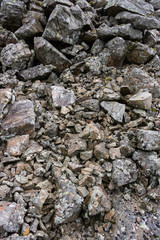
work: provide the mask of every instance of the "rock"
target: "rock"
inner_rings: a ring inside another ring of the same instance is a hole
[[[77,155],[80,151],[84,151],[87,150],[87,145],[85,140],[80,138],[78,135],[69,134],[67,137],[66,135],[65,144],[68,148],[68,154],[70,157],[73,156]]]
[[[12,96],[12,90],[9,88],[5,88],[7,89],[0,89],[0,119],[4,118],[3,117],[3,113],[6,107],[11,100]]]
[[[85,60],[86,69],[93,73],[93,75],[100,75],[102,67],[100,60],[98,57],[90,57],[86,59]]]
[[[88,151],[80,152],[80,158],[85,161],[86,161],[92,158],[93,156],[93,151],[92,150]]]
[[[77,192],[84,198],[89,194],[88,189],[87,191],[86,187],[79,187],[81,186],[77,187]]]
[[[27,69],[22,71],[19,74],[18,72],[18,76],[21,80],[25,81],[30,80],[34,81],[35,80],[47,79],[51,73],[54,68],[53,65],[47,65],[43,66],[41,63],[40,65],[30,68]]]
[[[9,112],[6,117],[2,122],[2,133],[7,136],[11,136],[29,134],[29,135],[33,133],[35,128],[35,116],[33,104],[30,100],[21,100],[16,102],[15,102],[10,109]]]
[[[99,144],[95,146],[94,150],[94,154],[98,160],[102,159],[106,160],[110,158],[109,157],[108,151],[105,147],[105,143],[103,142],[101,143],[99,143]]]
[[[7,44],[14,43],[14,44],[17,43],[18,39],[16,38],[15,34],[10,31],[9,31],[1,26],[0,27],[0,47],[5,47]]]
[[[120,95],[112,90],[107,88],[104,88],[103,91],[103,97],[102,95],[101,100],[106,101],[104,100],[109,101],[113,101],[120,100]]]
[[[147,195],[152,199],[155,200],[160,200],[160,188],[158,185],[158,187],[149,191]]]
[[[15,2],[14,0],[5,0],[1,1],[1,11],[3,15],[1,16],[3,25],[6,27],[11,29],[12,30],[13,30],[21,26],[22,22],[23,14],[25,10],[25,6],[24,2],[20,1],[19,0]],[[4,16],[5,17],[4,22],[2,16]]]
[[[105,42],[99,39],[96,39],[92,46],[91,51],[92,55],[96,55],[100,53],[104,48],[105,46]]]
[[[2,201],[9,200],[6,198],[9,198],[10,190],[10,188],[6,185],[1,185],[0,188],[0,201]]]
[[[100,39],[101,38],[103,40],[108,40],[114,37],[121,37],[125,39],[136,40],[141,40],[142,38],[142,32],[133,28],[132,27],[130,23],[128,24],[119,25],[111,27],[104,23],[97,29],[97,33]]]
[[[7,87],[5,86],[10,87],[15,87],[16,83],[17,85],[18,80],[15,74],[15,71],[11,70],[9,70],[3,74],[0,74],[0,86],[3,87]]]
[[[76,192],[76,188],[69,180],[65,179],[65,181],[63,178],[63,182],[64,188],[59,190],[57,199],[55,203],[55,209],[54,224],[57,225],[65,223],[68,223],[76,220],[78,217],[82,207],[83,198]],[[61,178],[62,180],[62,177]]]
[[[142,150],[148,151],[152,151],[159,150],[160,146],[160,131],[154,131],[148,130],[138,129],[137,134],[137,147]]]
[[[12,43],[7,45],[7,46],[3,48],[1,53],[2,59],[2,63],[4,70],[6,69],[10,69],[17,70],[17,71],[26,69],[29,65],[31,63],[33,54],[31,50],[29,48],[27,44],[22,40],[14,44]]]
[[[131,63],[140,64],[144,64],[151,60],[156,54],[156,51],[152,48],[147,46],[147,45],[137,42],[139,43],[129,42],[128,43],[128,53],[126,57],[127,61]]]
[[[6,150],[8,154],[14,156],[18,156],[22,154],[26,149],[29,143],[29,135],[21,135],[23,136],[19,136],[9,139],[7,143],[7,148]]]
[[[66,57],[51,44],[48,41],[41,37],[36,37],[38,38],[34,38],[34,48],[36,55],[37,59],[45,65],[52,64],[57,68],[55,69],[59,72],[61,72],[65,69],[68,68],[71,63]]]
[[[106,11],[111,15],[116,15],[118,12],[126,10],[126,11],[136,13],[140,15],[144,15],[153,14],[154,10],[153,6],[145,1],[146,0],[137,0],[110,0],[106,2],[108,3],[107,4],[104,9]]]
[[[156,43],[160,42],[160,34],[158,30],[152,29],[154,30],[150,30],[146,31],[146,33],[144,37],[144,43],[150,46],[150,47],[154,47],[154,45],[157,52],[158,56],[159,55],[159,51],[158,46],[156,49],[156,46],[160,45]]]
[[[37,207],[37,208],[41,210],[43,206],[43,205],[48,197],[49,195],[48,191],[43,189],[41,189],[39,193],[34,197],[32,203],[33,201],[33,205]]]
[[[119,122],[122,122],[123,121],[123,117],[125,112],[125,104],[121,104],[117,102],[112,102],[102,101],[101,103],[101,107],[107,111],[110,116],[112,116],[113,119]]]
[[[153,152],[146,152],[138,150],[139,151],[135,151],[133,155],[133,160],[138,162],[138,163],[142,168],[144,171],[146,176],[148,176],[155,175],[157,170],[160,169],[160,160],[157,155],[157,153],[152,151]]]
[[[47,39],[49,41],[58,41],[73,45],[78,41],[81,31],[81,30],[84,25],[85,21],[85,16],[81,9],[80,9],[78,5],[69,7],[61,5],[57,5],[50,15],[47,25],[43,34],[43,37]]]
[[[74,103],[76,100],[76,98],[73,91],[72,90],[68,90],[63,87],[59,86],[52,86],[52,95],[53,105],[56,107],[60,107],[67,106]]]
[[[154,5],[153,6],[156,10],[160,9],[160,4],[159,0],[151,0],[150,3],[150,4]]]
[[[147,110],[151,109],[152,99],[152,94],[147,92],[138,92],[138,93],[132,96],[128,101],[129,104],[135,108],[143,109]]]
[[[98,186],[94,186],[90,191],[89,195],[88,206],[88,215],[90,216],[94,216],[101,213],[109,212],[111,208],[111,202],[109,197],[102,187]]]
[[[121,158],[121,155],[120,148],[110,148],[109,151],[109,155],[112,160],[119,159]]]
[[[88,138],[94,140],[103,140],[103,138],[104,136],[102,131],[97,127],[95,123],[91,122],[92,123],[88,124],[80,134],[80,137],[84,138]]]
[[[138,175],[137,172],[137,168],[135,163],[130,159],[118,159],[113,161],[113,167],[112,180],[116,187],[120,187],[124,185],[126,185],[135,181],[136,181]]]
[[[3,234],[7,232],[10,233],[15,233],[19,231],[24,221],[24,218],[26,211],[23,206],[20,205],[13,202],[9,202],[1,201],[0,204],[0,213],[1,211],[0,218],[0,229],[1,229],[0,233],[0,237],[3,237]]]
[[[57,5],[59,4],[62,5],[70,7],[74,5],[73,4],[70,0],[47,0],[43,1],[43,6],[47,12],[51,13],[52,11],[56,6]]]
[[[127,52],[127,47],[126,43],[124,39],[120,37],[117,37],[107,42],[106,47],[98,56],[99,56],[100,60],[103,65],[112,66],[121,67],[126,56]]]
[[[98,112],[99,110],[99,101],[96,99],[91,99],[83,101],[80,103],[80,104],[87,109],[91,110],[92,111]]]
[[[29,39],[34,37],[43,33],[43,28],[39,21],[35,19],[32,19],[32,20],[25,24],[20,27],[15,33],[16,36],[21,39]]]
[[[142,31],[148,29],[160,29],[160,21],[158,20],[154,17],[141,16],[138,14],[134,14],[129,12],[123,11],[125,12],[120,12],[115,18],[121,23],[128,23],[132,24],[133,27],[137,29],[142,30]]]

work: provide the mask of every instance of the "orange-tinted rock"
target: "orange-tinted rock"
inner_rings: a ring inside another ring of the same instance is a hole
[[[21,135],[23,136],[19,136],[9,139],[7,143],[7,150],[6,150],[10,155],[15,156],[21,155],[26,149],[29,143],[29,135]]]

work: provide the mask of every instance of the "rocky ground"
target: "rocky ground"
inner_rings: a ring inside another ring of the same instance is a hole
[[[0,239],[5,240],[134,240],[145,240],[160,239],[160,76],[160,0],[154,0],[38,0],[0,0],[0,143]]]

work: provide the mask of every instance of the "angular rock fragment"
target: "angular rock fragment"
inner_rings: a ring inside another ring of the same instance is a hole
[[[137,147],[142,150],[149,151],[159,150],[160,146],[160,131],[144,130],[142,130],[138,129],[137,134],[137,138],[138,142],[137,143]]]
[[[92,111],[97,111],[95,112],[99,111],[99,101],[96,99],[91,99],[83,101],[81,103],[82,107],[83,106],[87,109],[91,110]]]
[[[126,10],[126,11],[136,13],[140,15],[145,15],[152,14],[154,11],[154,9],[152,5],[148,3],[144,0],[114,0],[110,0],[106,2],[108,3],[104,9],[111,15],[116,15],[116,13]]]
[[[7,89],[0,89],[0,119],[4,118],[3,117],[3,112],[5,108],[11,100],[12,96],[12,93],[10,88],[5,88]]]
[[[29,143],[29,135],[21,135],[23,136],[19,136],[9,139],[7,143],[7,148],[6,150],[8,154],[14,156],[18,156],[22,154],[26,149]]]
[[[1,3],[1,11],[3,15],[1,16],[3,25],[6,27],[11,29],[12,30],[13,30],[21,26],[22,22],[23,14],[25,11],[25,5],[23,1],[17,0],[18,1],[10,0],[3,0]],[[2,16],[4,16],[4,22]]]
[[[112,118],[119,122],[122,122],[123,121],[123,117],[125,112],[125,104],[121,104],[117,102],[110,102],[105,101],[101,102],[101,107],[107,111],[110,116],[112,116]]]
[[[43,28],[39,21],[35,19],[32,19],[32,20],[25,24],[20,27],[15,33],[16,36],[21,39],[27,39],[32,38],[43,33]]]
[[[34,132],[35,124],[35,116],[33,104],[30,100],[21,100],[19,101],[14,103],[12,107],[10,108],[9,112],[6,117],[2,122],[2,133],[7,136],[9,137],[17,135],[31,134]]]
[[[16,43],[18,41],[15,35],[15,34],[10,31],[9,32],[6,28],[5,30],[1,25],[0,27],[0,47],[4,47],[8,44],[12,43]]]
[[[46,79],[51,73],[54,68],[54,66],[52,65],[45,65],[45,66],[41,64],[40,65],[30,68],[27,69],[22,71],[18,74],[19,78],[24,81],[30,80],[34,80],[38,79],[36,80]]]
[[[87,149],[87,144],[85,140],[80,138],[78,135],[75,135],[71,134],[67,136],[66,135],[65,142],[66,146],[67,144],[68,150],[68,154],[70,157],[73,156],[77,155],[80,151],[86,151]]]
[[[138,92],[138,93],[134,95],[128,100],[129,104],[135,108],[143,109],[148,110],[151,108],[152,100],[152,94],[151,94],[147,92]]]
[[[84,138],[88,138],[94,140],[103,140],[104,135],[102,131],[99,129],[95,123],[91,122],[91,124],[90,122],[80,134],[80,137]]]
[[[85,62],[87,70],[90,70],[88,71],[92,72],[93,75],[100,75],[102,67],[102,65],[99,58],[97,57],[90,57],[86,59],[85,58]]]
[[[37,59],[45,65],[52,64],[55,66],[58,72],[62,72],[64,69],[68,68],[71,63],[66,57],[51,44],[48,41],[41,37],[38,37],[34,39],[34,48],[36,55]]]
[[[101,213],[109,212],[111,208],[111,202],[109,197],[102,187],[98,186],[94,186],[90,191],[89,196],[88,195],[89,200],[87,201],[88,207],[88,215],[90,216],[94,216]]]
[[[122,186],[133,182],[136,181],[138,175],[137,172],[137,168],[135,163],[130,159],[118,159],[114,161],[113,162],[113,167],[112,180],[116,187],[120,187]]]
[[[76,96],[75,96],[73,91],[72,90],[68,90],[63,87],[59,86],[52,86],[52,95],[53,105],[56,107],[69,106],[67,105],[73,104],[76,100]]]
[[[152,199],[155,200],[160,200],[160,188],[158,185],[158,187],[153,189],[149,191],[147,195]]]
[[[133,28],[132,27],[130,23],[128,24],[119,25],[111,27],[104,23],[97,29],[97,33],[99,37],[100,38],[104,40],[108,40],[114,37],[121,37],[126,39],[137,40],[141,40],[142,38],[142,32]]]
[[[0,74],[0,86],[4,87],[8,86],[6,87],[15,87],[16,83],[17,85],[18,80],[15,74],[15,71],[11,70],[9,70],[3,74]]]
[[[8,197],[10,192],[10,188],[6,185],[1,185],[0,188],[0,201],[8,200],[6,198]]]
[[[81,31],[81,30],[84,25],[84,20],[85,16],[81,9],[80,9],[78,5],[69,7],[61,5],[57,5],[50,15],[47,25],[43,34],[43,37],[50,41],[58,41],[66,43],[73,45],[78,41]]]
[[[99,143],[99,144],[95,146],[94,150],[94,154],[98,160],[103,159],[105,160],[109,158],[108,150],[105,148],[105,143],[103,142],[101,143]]]
[[[148,152],[137,150],[139,151],[134,152],[133,156],[133,160],[138,161],[139,164],[143,169],[146,175],[147,176],[154,175],[159,168],[160,170],[160,158],[158,158],[157,153],[152,151],[153,152]]]
[[[151,60],[156,54],[156,51],[152,48],[144,44],[137,42],[139,43],[132,42],[128,42],[128,53],[126,57],[127,61],[131,63],[140,64],[144,64]]]
[[[160,29],[160,21],[158,20],[154,17],[140,16],[139,14],[135,14],[128,12],[122,12],[118,14],[117,13],[116,20],[117,20],[121,23],[128,23],[132,24],[133,27],[140,30],[153,29]]]
[[[59,4],[62,5],[70,7],[74,5],[73,4],[70,0],[44,0],[43,2],[43,6],[47,12],[51,13],[56,6],[57,5]]]
[[[24,221],[24,218],[26,210],[25,210],[23,206],[20,205],[15,203],[16,202],[9,202],[1,201],[0,204],[0,237],[3,237],[3,233],[7,233],[5,232],[11,233],[15,233],[19,231]]]
[[[14,44],[12,43],[7,45],[7,46],[3,48],[1,53],[2,59],[2,63],[4,70],[6,69],[21,70],[26,69],[29,65],[30,62],[32,58],[32,53],[27,44],[22,40]]]
[[[159,0],[151,0],[150,3],[151,4],[152,4],[155,9],[156,10],[160,9],[160,4]]]

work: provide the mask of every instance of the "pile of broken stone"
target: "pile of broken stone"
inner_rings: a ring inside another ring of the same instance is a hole
[[[160,46],[160,0],[49,0],[0,0],[0,17],[0,131],[0,238],[4,240],[49,240],[54,239],[71,240],[111,240],[160,239],[160,208],[159,204],[160,196]]]

